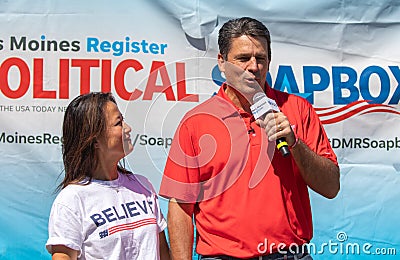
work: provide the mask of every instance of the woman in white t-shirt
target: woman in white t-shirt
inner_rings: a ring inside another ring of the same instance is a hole
[[[166,222],[161,212],[156,192],[150,182],[144,177],[130,172],[123,167],[119,165],[120,160],[132,151],[133,147],[130,136],[131,128],[125,122],[112,95],[108,93],[90,93],[76,97],[68,106],[64,115],[63,130],[63,144],[62,148],[65,176],[58,188],[60,192],[57,196],[52,207],[49,220],[49,238],[46,244],[46,248],[52,255],[52,259],[141,259],[145,260],[160,259],[169,259],[169,251],[164,231],[166,227]]]

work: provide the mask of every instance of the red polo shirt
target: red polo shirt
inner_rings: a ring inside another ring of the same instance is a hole
[[[293,243],[300,245],[310,241],[313,232],[311,211],[307,186],[304,182],[292,156],[284,158],[276,149],[275,142],[269,142],[264,130],[255,124],[253,116],[237,108],[225,94],[223,85],[217,95],[197,106],[185,115],[176,132],[167,161],[159,195],[169,198],[175,198],[181,202],[195,203],[195,220],[197,231],[197,241],[196,250],[199,255],[225,255],[246,258],[260,255],[260,243],[267,243],[267,254],[277,251],[277,246],[282,243],[288,246]],[[275,100],[281,110],[288,118],[296,135],[316,153],[328,158],[337,164],[336,157],[319,120],[311,105],[304,98],[267,88],[267,96]]]

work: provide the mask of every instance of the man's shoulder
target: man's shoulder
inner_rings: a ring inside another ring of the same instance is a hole
[[[311,105],[308,100],[303,97],[292,93],[288,93],[283,91],[271,88],[271,90],[276,99],[277,103],[281,103],[281,104],[289,102],[290,103],[295,103],[304,105],[308,106]]]
[[[184,118],[191,117],[195,115],[204,115],[211,114],[213,115],[223,113],[223,112],[228,110],[230,111],[234,108],[230,102],[226,100],[222,97],[217,94],[214,94],[209,98],[186,112]]]

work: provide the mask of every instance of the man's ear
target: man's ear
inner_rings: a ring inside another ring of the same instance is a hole
[[[221,53],[219,53],[217,57],[218,57],[218,65],[219,69],[221,72],[225,72],[225,66],[226,62]]]

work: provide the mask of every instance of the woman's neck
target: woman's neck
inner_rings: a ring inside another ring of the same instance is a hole
[[[93,173],[93,177],[94,179],[110,181],[110,180],[114,180],[118,178],[118,169],[116,164],[111,166],[105,164],[99,163],[99,164],[96,168],[95,172]]]

